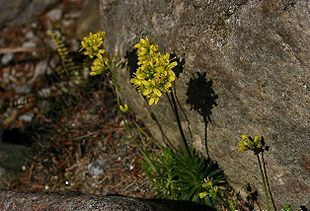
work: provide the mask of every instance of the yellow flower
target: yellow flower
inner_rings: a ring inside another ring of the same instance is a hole
[[[134,45],[137,49],[138,57],[138,64],[139,66],[134,76],[130,81],[138,91],[148,98],[148,105],[156,104],[162,95],[162,93],[169,92],[171,87],[173,83],[176,78],[175,74],[172,69],[177,65],[177,62],[172,62],[170,59],[170,54],[161,54],[158,49],[158,45],[154,44],[151,44],[148,38],[141,38],[138,44]]]
[[[155,103],[156,105],[158,103],[159,97],[151,97],[148,102],[149,105],[151,105]]]
[[[243,141],[240,141],[238,147],[239,147],[239,151],[242,152],[246,151],[247,149],[247,143]]]
[[[254,139],[254,143],[257,148],[261,148],[262,147],[261,143],[262,139],[262,137],[258,135],[255,135]]]
[[[88,37],[84,37],[82,43],[81,41],[82,49],[86,50],[84,52],[84,54],[89,56],[91,58],[98,55],[99,54],[104,54],[105,52],[103,45],[105,37],[105,32],[101,31],[100,32],[93,34],[94,33],[90,33]]]
[[[90,75],[93,76],[102,74],[108,71],[109,69],[109,60],[108,58],[103,56],[100,54],[96,55],[98,56],[94,61],[91,67],[91,70]]]
[[[238,146],[239,151],[242,152],[249,150],[254,152],[257,153],[263,148],[261,141],[262,141],[262,137],[258,135],[255,136],[254,139],[252,137],[245,135],[247,134],[242,134]]]
[[[218,194],[219,191],[218,186],[215,186],[212,181],[212,178],[207,177],[206,179],[205,177],[202,183],[202,187],[204,190],[203,192],[199,193],[199,197],[201,198],[205,198],[207,197],[212,198],[216,198]]]
[[[121,111],[125,113],[129,111],[128,105],[126,104],[122,105],[120,105],[119,108]]]
[[[105,32],[101,31],[94,34],[90,33],[88,37],[84,37],[82,43],[81,41],[82,48],[84,55],[88,55],[92,60],[93,58],[93,62],[91,66],[91,70],[90,75],[92,76],[109,73],[110,66],[111,60],[110,62],[109,55],[105,52],[104,45],[103,47],[105,36]]]
[[[250,141],[249,137],[245,134],[242,134],[241,136],[241,140],[248,142]]]
[[[203,189],[204,188],[208,188],[207,189],[213,186],[212,179],[211,180],[208,176],[207,178],[204,178],[204,180],[202,184]]]
[[[150,59],[154,56],[159,52],[159,48],[157,44],[151,44],[148,38],[143,39],[142,37],[139,42],[134,46],[137,50],[138,58],[138,65],[141,65],[145,63],[148,63]]]
[[[207,197],[208,195],[208,193],[206,192],[201,192],[200,194],[199,192],[199,197],[202,199]]]

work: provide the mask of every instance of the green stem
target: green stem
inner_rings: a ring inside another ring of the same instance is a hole
[[[116,94],[116,99],[118,107],[118,110],[121,104],[120,103],[120,87],[119,87],[117,75],[115,74],[116,72],[117,66],[115,65],[115,61],[113,60],[110,64],[110,74],[111,78],[110,79],[114,88],[115,96]]]
[[[152,119],[154,120],[158,127],[163,137],[163,140],[165,144],[169,144],[168,145],[171,149],[175,149],[174,148],[168,137],[166,135],[156,116],[149,106],[146,101],[144,101],[146,104],[147,109],[150,114]]]
[[[182,139],[183,142],[182,142],[187,151],[189,155],[190,157],[191,155],[190,150],[184,133],[183,128],[181,124],[180,118],[178,110],[176,103],[174,94],[173,93],[173,89],[170,93],[171,96],[172,106],[177,122],[178,128],[180,132]],[[168,98],[169,100],[169,97]]]
[[[265,198],[266,203],[267,207],[267,210],[271,210],[270,207],[268,197],[269,199],[268,195],[266,183],[265,177],[261,163],[259,156],[259,154],[257,154],[258,164],[259,162],[259,167],[261,174],[263,182],[263,186]]]
[[[142,130],[143,131],[141,127],[134,121],[133,122],[134,124],[137,129],[137,131],[139,135],[140,140],[141,140],[143,148],[142,146],[143,151],[145,148],[146,150],[146,145],[142,136],[141,131]],[[140,149],[141,145],[141,144],[136,143],[136,144]]]
[[[276,211],[277,209],[275,205],[274,199],[272,193],[269,182],[266,169],[266,164],[264,158],[264,156],[263,151],[261,156],[262,158],[263,169],[264,173],[267,186],[270,197],[274,210]]]
[[[184,116],[186,120],[187,124],[188,131],[191,139],[192,141],[193,137],[190,126],[190,123],[188,117],[184,109],[177,96],[176,87],[175,85],[173,88],[175,95],[174,93],[176,101],[178,104],[180,108],[180,109]]]

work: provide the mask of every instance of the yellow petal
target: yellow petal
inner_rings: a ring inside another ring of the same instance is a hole
[[[169,68],[171,68],[171,69],[176,66],[177,66],[177,62],[173,62],[169,64]]]
[[[142,94],[145,96],[146,96],[152,92],[152,89],[148,88],[144,89],[146,90],[143,90]]]
[[[129,81],[132,83],[136,85],[140,85],[141,83],[141,81],[136,78],[133,78]]]
[[[166,82],[168,83],[165,83],[164,87],[165,89],[169,89],[172,85],[170,82]]]
[[[145,80],[141,81],[144,86],[149,87],[151,86],[151,82],[147,81],[148,80]]]
[[[155,94],[159,97],[163,95],[162,94],[158,89],[155,89],[153,90],[154,94]]]
[[[129,111],[128,105],[126,104],[122,105],[120,105],[119,108],[123,113],[124,111],[124,113]]]
[[[155,70],[157,74],[163,73],[165,69],[164,68],[163,66],[158,66],[160,67],[156,67]]]
[[[199,198],[203,199],[204,198],[209,194],[206,192],[202,192],[200,193],[199,194]]]
[[[257,135],[254,137],[254,142],[257,146],[261,141],[261,136]]]
[[[245,134],[242,134],[241,136],[241,140],[248,141],[249,141],[249,137]]]
[[[171,82],[175,80],[176,77],[174,73],[172,72],[169,77],[169,81]]]
[[[148,105],[152,105],[155,101],[155,99],[154,98],[150,98],[148,102]]]

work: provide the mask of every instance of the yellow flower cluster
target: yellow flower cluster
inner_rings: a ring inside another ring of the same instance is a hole
[[[84,54],[89,56],[91,58],[98,55],[99,54],[103,54],[105,53],[105,49],[104,51],[103,47],[105,36],[105,32],[101,31],[100,32],[93,34],[91,31],[88,37],[84,37],[81,43],[82,47],[85,51]]]
[[[101,31],[94,34],[90,33],[88,37],[84,37],[81,43],[84,55],[88,55],[91,59],[95,58],[91,67],[91,70],[90,75],[94,76],[95,75],[99,75],[106,72],[109,68],[110,61],[108,55],[105,51],[103,46],[105,37],[105,32]]]
[[[170,54],[161,54],[159,51],[158,45],[154,44],[151,44],[147,37],[146,39],[141,38],[139,42],[134,46],[137,50],[138,60],[138,64],[139,66],[136,72],[134,77],[131,79],[131,83],[135,86],[141,94],[149,99],[148,103],[149,105],[156,104],[162,95],[162,93],[169,92],[173,82],[176,78],[176,76],[172,69],[177,65],[177,62],[172,62],[170,59]]]
[[[262,141],[262,137],[258,135],[257,135],[253,138],[249,136],[245,135],[247,134],[242,134],[241,137],[241,141],[240,139],[238,147],[240,152],[243,152],[249,150],[255,152],[259,152],[261,150],[263,146],[261,142]]]
[[[119,108],[121,112],[125,113],[129,111],[129,108],[127,104],[123,104],[125,105],[119,105]]]
[[[202,199],[207,197],[212,198],[216,198],[217,195],[219,190],[218,187],[213,184],[212,179],[211,180],[208,176],[207,178],[205,178],[202,184],[203,189],[205,189],[205,191],[204,191],[200,193],[199,192],[199,197],[202,198]]]

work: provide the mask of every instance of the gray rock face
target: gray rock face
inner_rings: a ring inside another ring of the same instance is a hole
[[[88,35],[91,32],[96,32],[101,29],[100,22],[100,17],[99,19],[100,13],[99,4],[99,0],[85,0],[83,4],[83,9],[80,17],[78,22],[79,26],[77,29],[77,37],[79,38],[83,38],[83,37]]]
[[[6,24],[13,20],[18,22],[19,23],[24,23],[28,21],[31,21],[33,17],[37,16],[43,13],[45,10],[59,2],[61,0],[9,0],[11,1],[4,0],[0,0],[1,7],[0,8],[0,28],[1,28]]]
[[[187,114],[192,132],[191,142],[201,151],[205,153],[204,142],[204,125],[202,114],[208,122],[208,147],[211,158],[217,161],[224,170],[231,185],[237,190],[243,192],[247,183],[257,188],[263,196],[256,157],[251,153],[239,153],[236,146],[242,133],[263,135],[271,150],[266,155],[269,178],[278,208],[286,202],[296,206],[303,205],[310,206],[310,114],[309,110],[310,104],[309,82],[310,72],[310,2],[306,0],[293,1],[289,0],[260,1],[256,0],[209,1],[191,0],[138,0],[124,1],[100,0],[103,29],[108,33],[106,43],[110,52],[123,56],[128,52],[141,36],[147,36],[158,43],[162,51],[174,53],[185,61],[184,69],[176,83],[177,97]],[[121,74],[122,95],[125,101],[144,121],[156,137],[161,137],[159,131],[148,114],[143,101],[129,83],[129,74],[124,70]],[[176,143],[179,136],[173,115],[166,99],[160,99],[159,105],[153,106],[165,131]],[[186,119],[183,115],[183,124],[187,127]],[[199,96],[206,102],[199,101]]]

